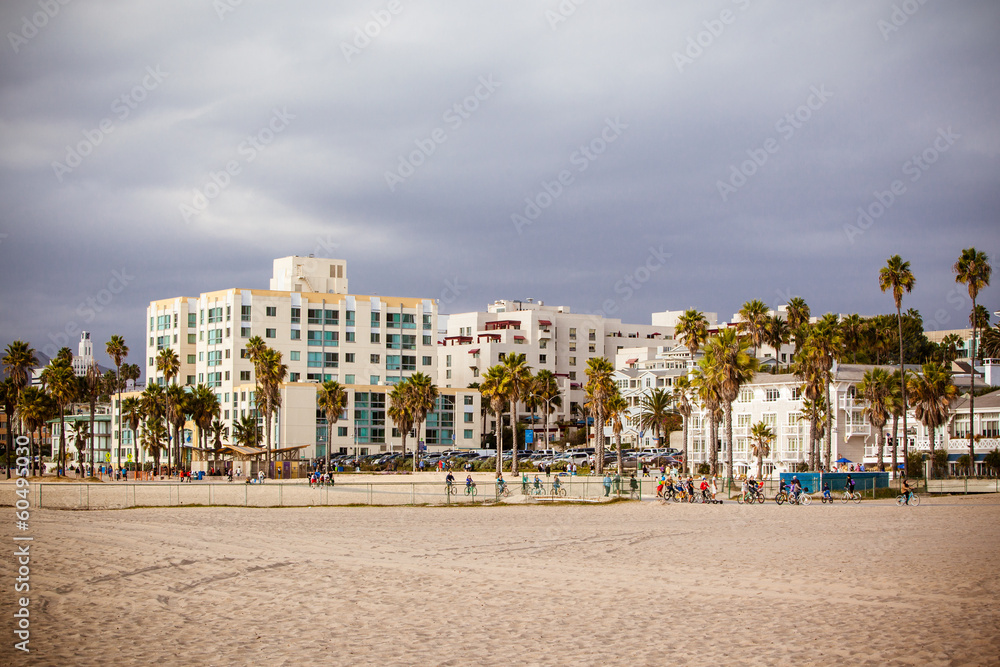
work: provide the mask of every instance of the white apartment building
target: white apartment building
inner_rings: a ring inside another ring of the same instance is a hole
[[[345,260],[292,256],[275,260],[268,290],[235,288],[203,293],[196,297],[177,297],[150,302],[147,312],[146,376],[149,382],[164,383],[163,375],[156,368],[156,356],[163,347],[176,350],[180,361],[179,383],[186,386],[205,384],[219,396],[223,421],[232,433],[233,421],[254,409],[254,369],[244,350],[249,338],[259,335],[268,346],[279,351],[288,367],[287,383],[282,387],[283,405],[273,424],[272,441],[275,447],[304,446],[302,458],[325,457],[327,445],[334,451],[351,452],[357,447],[373,452],[398,448],[400,438],[385,415],[385,402],[392,385],[418,371],[437,378],[437,303],[432,299],[349,295]],[[481,430],[478,391],[442,391],[441,407],[445,413],[462,413],[457,425],[445,414],[433,415],[417,439],[446,448],[478,448]],[[348,411],[332,437],[326,434],[325,418],[316,409],[316,383],[334,379],[347,387],[350,400]],[[472,421],[463,415],[471,406]]]
[[[624,324],[618,319],[609,319],[597,315],[572,313],[569,308],[549,306],[529,299],[524,301],[500,300],[489,305],[486,312],[471,312],[449,315],[446,333],[438,350],[438,385],[444,387],[467,387],[473,383],[479,383],[488,368],[499,363],[510,353],[523,353],[533,374],[545,368],[556,376],[560,386],[562,403],[549,417],[549,432],[546,439],[540,433],[535,436],[535,448],[542,448],[559,434],[555,421],[569,421],[585,402],[586,367],[589,359],[600,356],[613,361],[620,348],[634,346],[640,341],[673,341],[672,328],[653,325]],[[486,433],[495,429],[495,417],[487,414]],[[518,415],[525,416],[523,405]]]

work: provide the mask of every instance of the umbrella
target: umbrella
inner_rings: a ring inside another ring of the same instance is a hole
[[[836,463],[841,464],[848,463],[852,463],[852,461],[844,457],[841,457],[835,461]]]

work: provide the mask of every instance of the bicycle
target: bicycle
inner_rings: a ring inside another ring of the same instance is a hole
[[[824,493],[821,497],[821,503],[825,503],[830,502],[828,503],[832,504],[836,501],[835,500],[831,494]]]
[[[504,485],[498,485],[496,493],[498,498],[502,497],[506,498],[512,494],[506,484]]]
[[[557,487],[557,486],[553,485],[551,491],[551,495],[554,496],[565,497],[567,493],[565,488],[561,485]]]
[[[842,502],[846,503],[853,500],[856,503],[860,503],[862,499],[861,494],[857,492],[845,491],[842,497]]]
[[[454,484],[446,484],[446,487],[445,491],[447,496],[453,495],[457,495],[459,492],[459,487]]]
[[[781,505],[786,502],[789,502],[789,494],[785,491],[779,491],[774,498],[776,504]]]
[[[917,506],[920,502],[920,498],[913,492],[911,491],[906,494],[901,494],[897,496],[896,500],[896,504],[899,506],[907,505],[912,506]],[[907,494],[909,497],[909,501],[907,504]]]
[[[755,493],[755,498],[758,504],[763,504],[766,499],[764,492],[762,488],[758,488],[758,489]]]
[[[796,496],[792,495],[788,497],[788,504],[809,505],[811,502],[811,496],[807,492],[803,491]]]
[[[475,484],[465,486],[465,494],[474,498],[477,494],[477,488]]]
[[[757,498],[756,494],[750,491],[744,493],[740,493],[737,497],[737,501],[739,505],[746,504],[752,505]]]

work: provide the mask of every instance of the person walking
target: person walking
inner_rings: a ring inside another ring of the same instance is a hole
[[[611,490],[612,480],[610,474],[606,474],[603,480],[603,484],[605,492],[604,495],[605,497],[609,497]]]

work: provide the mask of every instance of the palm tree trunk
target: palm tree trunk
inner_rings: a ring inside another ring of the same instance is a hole
[[[935,433],[937,429],[933,428],[928,429],[929,433],[930,459],[931,464],[930,469],[928,476],[928,480],[929,479],[933,478],[935,470],[935,463],[934,459],[935,447]]]
[[[518,470],[518,465],[517,456],[518,452],[517,431],[516,425],[517,423],[517,419],[516,398],[511,398],[511,419],[512,441],[512,457],[511,470],[512,474],[516,474]]]
[[[892,448],[891,452],[892,464],[892,477],[894,480],[898,472],[898,461],[897,457],[898,435],[898,416],[893,415],[892,436]]]
[[[725,440],[725,445],[727,465],[727,478],[731,482],[733,478],[733,453],[732,430],[732,417],[731,402],[727,400],[724,404]]]
[[[825,389],[824,394],[828,424],[825,435],[824,461],[823,466],[828,472],[830,468],[832,449],[832,436],[833,426],[835,421],[830,398],[830,386],[827,382]]]
[[[405,460],[406,450],[406,439],[408,434],[408,430],[403,432],[402,436],[402,440],[401,444],[402,448],[402,455]]]
[[[976,341],[976,299],[973,297],[972,318],[972,331],[971,348],[970,371],[969,418],[970,416],[968,437],[969,441],[970,472],[974,467],[975,458],[974,451],[974,439],[973,430],[975,381]]]
[[[58,457],[54,457],[57,461],[57,477],[62,477],[62,471],[65,467],[65,432],[64,409],[60,406],[60,441]]]
[[[498,476],[502,474],[502,412],[499,408],[495,413],[497,419],[495,428],[496,450],[496,472]]]
[[[265,414],[266,442],[266,459],[268,466],[268,477],[270,477],[270,465],[272,458],[272,432],[271,425],[272,415],[270,409],[266,409]]]
[[[710,471],[713,476],[718,475],[718,463],[717,440],[715,410],[710,408],[709,413],[709,427],[708,442]]]
[[[690,465],[688,455],[688,417],[683,417],[682,428],[683,432],[682,455],[682,465],[688,470]]]
[[[902,412],[903,430],[903,444],[904,464],[909,474],[908,465],[908,444],[907,421],[907,414],[906,379],[904,369],[903,346],[901,319],[901,308],[897,303],[897,313],[899,348],[899,364],[901,380],[901,396],[903,408]]]
[[[818,415],[815,404],[812,407],[810,418],[810,431],[809,454],[809,465],[810,469],[815,470],[816,466],[816,446],[818,423]]]
[[[877,468],[880,472],[883,468],[883,457],[884,435],[883,431],[884,429],[884,424],[878,431],[876,440],[877,444]]]
[[[595,459],[595,469],[598,475],[603,474],[604,442],[604,427],[603,410],[599,407],[597,414],[597,419],[598,423],[595,425],[597,429],[597,437]]]
[[[621,443],[621,434],[620,432],[615,435],[616,440],[617,456],[617,467],[618,475],[620,476],[624,474],[623,463],[623,459]]]
[[[92,394],[90,398],[90,407],[89,430],[88,437],[90,442],[91,458],[93,454],[93,445],[95,437],[94,422],[94,414],[96,407],[96,397]],[[120,415],[119,420],[120,422]]]

